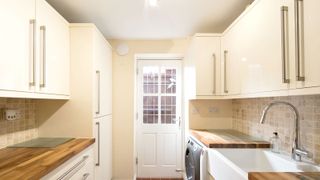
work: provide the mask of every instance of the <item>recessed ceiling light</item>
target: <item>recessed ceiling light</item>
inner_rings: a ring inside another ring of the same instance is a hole
[[[158,7],[158,1],[160,0],[146,0],[148,1],[148,5],[151,7]]]

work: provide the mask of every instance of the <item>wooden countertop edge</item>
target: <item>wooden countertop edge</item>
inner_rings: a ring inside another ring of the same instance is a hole
[[[217,142],[208,142],[208,140],[200,135],[199,132],[204,132],[206,131],[190,130],[190,134],[193,136],[207,147],[210,148],[270,148],[270,143],[269,143],[266,141],[254,141],[248,142],[241,141]],[[209,133],[211,132],[206,132]]]
[[[206,144],[207,147],[212,148],[270,148],[270,144],[266,143],[222,143],[224,144],[215,143],[217,144],[213,143],[208,144],[210,145]]]
[[[29,158],[25,158],[29,156],[27,156],[22,160],[18,161],[17,164],[13,162],[8,163],[13,167],[0,167],[0,177],[4,179],[11,179],[9,180],[18,179],[39,179],[43,177],[70,159],[90,146],[95,142],[95,138],[80,138],[78,139],[74,139],[70,141],[58,146],[55,148],[6,148],[1,151],[8,151],[8,153],[17,151],[17,153],[22,153],[31,154]],[[33,156],[31,155],[36,154]]]
[[[320,172],[249,172],[248,175],[248,180],[288,180],[320,180]]]

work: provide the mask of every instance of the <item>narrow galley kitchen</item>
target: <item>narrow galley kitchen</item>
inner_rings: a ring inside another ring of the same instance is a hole
[[[0,180],[187,180],[320,180],[320,70],[320,37],[319,0],[153,0],[0,0],[0,132]]]

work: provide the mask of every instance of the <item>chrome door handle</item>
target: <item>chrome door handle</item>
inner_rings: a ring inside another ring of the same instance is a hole
[[[178,117],[178,119],[174,118],[176,119],[173,119],[174,123],[177,123],[178,121],[179,130],[181,127],[181,117]]]
[[[224,93],[228,93],[227,84],[227,56],[228,52],[226,49],[224,52]]]
[[[98,126],[97,133],[97,163],[94,165],[99,166],[100,166],[100,122],[96,122],[97,128]]]
[[[97,83],[97,109],[96,113],[97,115],[100,114],[100,97],[101,99],[100,94],[100,71],[98,70],[96,71]]]
[[[296,80],[299,81],[305,81],[304,72],[304,43],[303,24],[303,0],[295,0],[295,26],[296,50]]]
[[[30,41],[29,48],[30,57],[29,62],[30,60],[29,64],[30,68],[29,69],[29,78],[30,78],[29,82],[29,86],[35,86],[35,68],[36,70],[35,63],[35,31],[35,27],[36,23],[35,19],[31,19],[29,22],[30,33],[29,38],[29,43]]]
[[[281,34],[282,52],[282,81],[287,84],[290,83],[290,79],[288,77],[288,60],[289,56],[288,43],[289,39],[288,38],[288,7],[286,6],[282,6],[281,9]]]
[[[214,52],[212,56],[213,58],[213,89],[212,94],[216,94],[216,56]]]
[[[40,26],[40,58],[40,87],[42,87],[42,88],[46,86],[46,26]]]

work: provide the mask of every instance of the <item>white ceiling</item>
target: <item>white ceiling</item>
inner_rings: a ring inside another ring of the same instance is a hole
[[[152,8],[145,5],[145,0],[46,0],[70,22],[95,23],[108,39],[166,39],[179,38],[189,36],[195,33],[218,33],[223,31],[245,8],[252,0],[159,0],[158,7]]]

